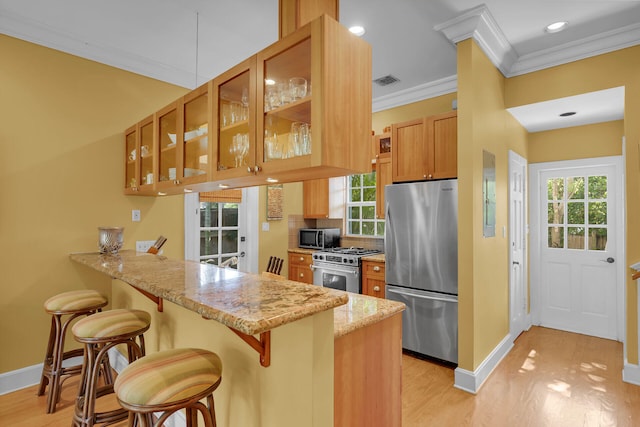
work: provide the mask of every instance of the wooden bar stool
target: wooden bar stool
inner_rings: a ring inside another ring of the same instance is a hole
[[[79,290],[61,293],[46,300],[44,304],[45,311],[51,315],[51,322],[50,333],[43,365],[40,384],[38,390],[37,395],[42,397],[48,384],[49,386],[47,400],[47,413],[54,413],[59,400],[63,382],[71,376],[81,374],[82,364],[63,367],[63,362],[68,359],[83,355],[83,349],[64,351],[64,343],[67,330],[71,322],[78,317],[94,314],[108,304],[108,300],[98,292],[93,290]],[[112,383],[111,369],[107,360],[103,366],[106,381]],[[70,316],[64,322],[62,316]]]
[[[198,410],[202,414],[205,427],[216,427],[213,392],[221,384],[222,364],[217,354],[203,349],[184,348],[164,351],[145,356],[125,368],[115,380],[114,389],[119,402],[122,406],[130,411],[128,425],[133,426],[137,421],[141,427],[160,426],[175,412],[182,409],[186,410],[186,427],[198,426]],[[154,412],[161,413],[154,424],[152,418]],[[199,400],[206,398],[206,405]]]
[[[143,333],[149,329],[151,316],[147,312],[139,310],[123,309],[118,309],[95,314],[80,320],[71,328],[76,340],[84,344],[84,360],[72,426],[90,427],[98,423],[113,423],[127,418],[127,410],[120,408],[103,412],[96,412],[96,399],[113,392],[113,384],[109,383],[102,385],[98,384],[100,367],[104,360],[108,359],[108,351],[115,346],[122,344],[127,348],[129,362],[133,362],[146,354]]]

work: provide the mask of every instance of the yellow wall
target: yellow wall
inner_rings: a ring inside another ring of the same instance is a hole
[[[42,362],[50,323],[41,305],[51,295],[68,290],[91,287],[110,295],[110,281],[107,277],[82,269],[68,260],[70,251],[97,251],[98,225],[121,225],[125,227],[125,248],[134,248],[135,239],[154,239],[161,233],[169,238],[165,251],[173,256],[182,257],[182,197],[162,199],[123,196],[123,129],[185,93],[185,89],[0,35],[2,62],[0,69],[0,86],[2,90],[0,138],[0,257],[2,264],[0,319],[0,374]],[[142,209],[142,223],[131,223],[132,208]]]
[[[591,158],[609,156],[618,156],[622,154],[622,139],[624,132],[624,122],[620,120],[610,122],[539,132],[529,134],[529,163],[534,163],[567,160],[572,160],[580,158]]]
[[[153,303],[122,281],[113,280],[113,303],[116,307],[144,309],[152,315],[151,328],[144,335],[148,353],[179,347],[197,347],[214,351],[221,357],[223,364],[223,378],[220,386],[215,393],[216,418],[220,426],[296,427],[305,426],[329,426],[333,424],[333,376],[327,376],[326,372],[333,372],[333,309],[271,330],[271,365],[267,368],[260,366],[258,353],[223,325],[212,320],[206,320],[195,313],[165,300],[163,313],[157,312]]]
[[[509,241],[507,232],[508,218],[508,150],[513,150],[526,158],[526,132],[504,109],[504,78],[473,40],[467,40],[458,44],[458,175],[459,183],[458,238],[459,266],[459,367],[473,372],[509,332],[509,286],[508,273]],[[496,232],[494,237],[483,237],[483,150],[495,154],[496,178]]]
[[[630,364],[638,364],[638,292],[636,282],[631,280],[631,271],[627,266],[640,260],[640,224],[635,213],[640,212],[640,119],[640,46],[635,46],[606,54],[508,79],[506,83],[506,107],[512,107],[621,86],[625,86],[625,107],[623,131],[626,141],[624,149],[626,165],[626,262],[625,266],[626,292],[626,358]],[[608,135],[614,147],[620,130],[612,129]],[[550,159],[553,155],[548,152],[536,158]]]

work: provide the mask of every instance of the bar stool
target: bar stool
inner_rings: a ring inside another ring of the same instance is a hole
[[[116,379],[113,386],[120,405],[130,411],[128,425],[133,426],[137,421],[140,426],[161,426],[175,411],[186,409],[186,427],[198,426],[198,410],[202,414],[205,427],[216,427],[213,392],[221,384],[222,364],[218,354],[202,349],[184,348],[164,351],[145,356],[125,368]],[[154,412],[161,413],[158,419],[153,423],[152,417]],[[206,405],[199,401],[206,398]]]
[[[65,360],[83,355],[83,349],[64,351],[65,336],[71,321],[79,317],[100,312],[102,308],[108,304],[108,300],[98,292],[94,290],[76,290],[62,293],[47,299],[44,304],[45,311],[51,315],[51,322],[50,333],[43,365],[40,384],[38,390],[37,395],[42,397],[48,384],[49,386],[47,400],[47,413],[54,413],[60,397],[63,382],[70,377],[81,373],[82,364],[64,367],[62,365]],[[111,369],[107,360],[103,366],[106,381],[112,383]],[[70,316],[64,322],[62,316]]]
[[[128,309],[116,309],[95,314],[80,320],[71,328],[76,340],[84,344],[84,360],[72,426],[90,427],[98,423],[113,423],[127,418],[127,410],[120,408],[103,412],[95,412],[96,399],[113,392],[113,384],[107,384],[100,386],[98,382],[100,367],[104,360],[109,358],[107,352],[118,344],[126,345],[129,363],[145,355],[144,332],[150,328],[150,314],[144,311]]]

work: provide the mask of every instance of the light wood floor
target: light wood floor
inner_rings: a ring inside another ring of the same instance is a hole
[[[442,426],[542,427],[605,426],[640,426],[640,387],[622,382],[621,375],[623,364],[622,343],[542,328],[535,327],[518,338],[513,349],[490,376],[476,396],[453,388],[454,369],[405,355],[403,359],[403,427]],[[46,397],[35,397],[37,386],[31,387],[0,397],[0,425],[15,427],[68,427],[71,423],[72,403],[75,392],[75,380],[70,380],[64,387],[62,402],[55,414],[45,415]]]

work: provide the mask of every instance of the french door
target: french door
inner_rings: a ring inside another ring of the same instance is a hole
[[[622,163],[619,157],[536,164],[531,166],[532,198],[532,272],[531,281],[534,321],[543,326],[611,339],[621,340],[623,331],[622,276],[621,268],[624,264],[622,244]]]

